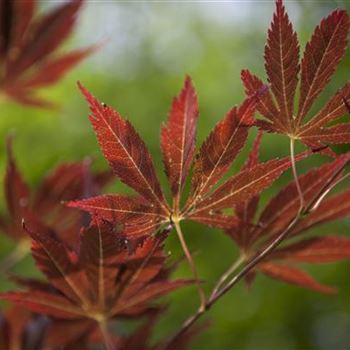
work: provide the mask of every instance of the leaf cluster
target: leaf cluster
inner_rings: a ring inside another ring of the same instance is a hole
[[[151,155],[145,143],[131,123],[110,106],[100,102],[79,82],[79,87],[90,108],[89,118],[103,154],[112,171],[93,172],[89,161],[61,164],[46,175],[36,191],[29,188],[16,165],[10,140],[7,146],[8,161],[4,184],[8,213],[0,216],[0,230],[18,244],[18,251],[1,265],[5,273],[31,248],[32,257],[45,279],[8,275],[22,290],[2,293],[0,297],[16,305],[3,314],[0,326],[0,346],[5,349],[37,350],[42,349],[86,349],[103,344],[108,349],[142,349],[147,350],[184,349],[195,335],[203,330],[203,326],[191,327],[202,315],[242,278],[250,286],[259,272],[277,280],[329,294],[336,292],[336,288],[316,281],[304,268],[304,264],[322,264],[350,259],[350,239],[343,235],[307,234],[323,224],[350,216],[350,193],[348,189],[333,193],[333,189],[349,176],[345,169],[350,160],[350,152],[338,155],[329,145],[349,142],[349,122],[335,124],[337,120],[349,113],[350,88],[348,82],[312,118],[310,112],[317,98],[329,81],[345,52],[350,24],[346,11],[336,10],[320,22],[307,44],[301,62],[299,58],[299,42],[282,1],[277,0],[264,54],[267,83],[246,70],[242,71],[242,80],[247,95],[240,104],[231,108],[215,126],[201,145],[197,149],[196,139],[199,110],[198,97],[192,80],[188,75],[180,92],[172,101],[167,121],[161,127],[160,146],[171,195],[167,198],[167,191],[161,187]],[[82,1],[71,1],[32,23],[35,1],[4,1],[0,5],[3,24],[0,56],[4,61],[5,73],[2,87],[5,92],[22,103],[43,105],[31,96],[33,88],[55,82],[67,69],[89,53],[91,49],[75,52],[57,59],[47,58],[71,32]],[[180,224],[186,220],[221,229],[239,249],[239,255],[218,280],[209,297],[204,293],[195,263]],[[156,343],[151,341],[152,333],[166,307],[157,300],[182,286],[196,284],[200,298],[200,307],[179,329],[173,337]],[[178,264],[169,264],[164,249],[166,238],[175,231],[192,270],[193,279],[170,279]],[[260,163],[261,141],[269,133],[281,133],[290,140],[290,156]],[[293,181],[281,188],[264,205],[260,194],[289,169],[293,174]],[[246,160],[238,172],[231,174],[230,169],[246,145],[250,131],[256,127],[260,129]],[[297,162],[320,152],[330,158],[321,165],[298,175]],[[134,194],[101,194],[104,186],[111,181],[113,176],[132,189]],[[128,319],[142,321],[135,330],[123,335],[118,326]],[[295,155],[294,144],[297,139],[307,146],[307,151]],[[35,70],[23,80],[21,75],[35,64]],[[264,119],[256,118],[257,111]]]

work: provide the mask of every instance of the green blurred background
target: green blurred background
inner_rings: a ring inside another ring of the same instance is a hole
[[[263,52],[267,30],[273,13],[273,1],[177,1],[167,2],[89,1],[84,8],[75,34],[64,50],[77,46],[82,47],[103,41],[103,47],[54,87],[40,92],[61,106],[57,111],[30,109],[10,103],[1,104],[0,133],[2,141],[9,132],[15,133],[15,153],[19,166],[28,182],[35,187],[48,169],[61,161],[80,160],[87,156],[94,156],[96,168],[107,168],[87,118],[87,106],[75,85],[78,79],[103,101],[114,107],[124,116],[130,119],[146,142],[153,156],[163,184],[167,185],[163,174],[159,144],[160,125],[166,118],[172,98],[181,88],[185,74],[191,74],[198,92],[200,105],[200,116],[198,130],[198,145],[202,142],[211,129],[230,107],[242,100],[243,92],[239,77],[241,69],[247,68],[263,76]],[[260,275],[249,291],[243,284],[237,286],[212,308],[206,317],[213,321],[211,327],[193,342],[191,349],[286,350],[296,349],[339,350],[350,350],[350,267],[347,262],[308,269],[322,282],[339,286],[339,293],[334,296],[326,296],[270,280]],[[195,224],[184,224],[183,228],[192,250],[196,252],[196,262],[208,292],[216,279],[230,264],[237,252],[230,240],[221,232]],[[343,1],[287,1],[286,6],[298,32],[302,48],[321,18],[337,6],[350,8],[350,3]],[[197,306],[198,298],[195,288],[187,288],[176,293],[168,299],[169,311],[159,324],[156,337],[162,337],[174,331]],[[264,138],[261,156],[263,160],[288,154],[288,141],[283,137],[269,135]],[[348,52],[331,83],[317,103],[321,103],[348,79],[350,56]],[[350,220],[322,227],[317,232],[348,234]],[[16,273],[36,275],[31,259],[27,258],[14,269]],[[172,235],[166,247],[174,259],[182,254],[176,237]],[[263,197],[263,202],[292,177],[286,173]],[[5,256],[13,244],[1,237],[0,256]],[[300,164],[300,173],[325,159],[314,157],[312,161]],[[6,160],[3,141],[0,154],[0,173],[2,179]],[[182,264],[175,276],[191,276],[186,264]],[[230,172],[238,170],[247,152],[247,147]],[[43,9],[58,5],[50,1],[42,1],[41,5]],[[117,181],[108,191],[125,190]],[[1,280],[1,290],[7,290],[11,285]],[[256,133],[255,129],[250,136],[249,147]],[[0,207],[4,208],[3,192]]]

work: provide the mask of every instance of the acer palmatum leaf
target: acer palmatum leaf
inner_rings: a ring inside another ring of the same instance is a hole
[[[192,282],[183,280],[169,281],[168,274],[164,273],[166,257],[163,253],[163,244],[164,234],[154,239],[148,239],[130,255],[110,225],[104,226],[93,226],[81,232],[81,244],[80,251],[70,249],[54,235],[33,231],[28,226],[26,229],[32,240],[33,256],[39,269],[44,273],[48,281],[47,287],[41,283],[33,281],[19,281],[21,285],[25,285],[29,291],[3,293],[0,298],[12,301],[34,312],[43,314],[63,320],[87,321],[92,323],[95,328],[115,317],[138,317],[148,312],[153,301],[157,298]]]
[[[69,203],[70,206],[82,209],[101,219],[118,224],[131,220],[151,221],[172,224],[176,220],[199,217],[199,221],[218,222],[219,227],[225,219],[234,220],[234,218],[224,216],[214,208],[224,209],[255,195],[271,184],[279,175],[291,165],[289,159],[275,160],[246,169],[231,178],[219,188],[213,191],[213,187],[227,171],[246,141],[249,127],[253,125],[253,116],[257,100],[256,96],[246,99],[242,105],[233,109],[219,122],[198,152],[194,164],[193,188],[189,199],[184,208],[177,208],[174,204],[171,210],[166,203],[161,189],[148,151],[144,143],[129,122],[125,120],[110,107],[100,103],[84,88],[79,85],[89,103],[92,113],[90,119],[93,125],[103,152],[116,175],[124,182],[145,198],[114,195],[107,195]],[[195,92],[190,80],[186,77],[184,88],[173,105],[170,117],[171,121],[174,115],[181,115],[183,105],[188,99],[196,106]],[[173,138],[179,136],[169,133],[168,144],[173,145]],[[232,189],[223,196],[219,196],[228,186]],[[193,107],[192,119],[195,119],[197,107]],[[181,111],[174,111],[177,107]],[[187,112],[186,117],[191,118]],[[215,197],[216,201],[210,201]],[[213,209],[209,215],[209,210]]]
[[[269,82],[271,86],[271,91],[259,97],[258,111],[268,120],[260,120],[256,123],[266,131],[285,134],[294,140],[298,139],[308,146],[315,149],[333,144],[350,142],[350,128],[349,123],[328,127],[329,123],[335,121],[348,113],[346,102],[350,97],[350,89],[348,83],[336,93],[334,97],[309,121],[305,125],[303,122],[313,104],[318,96],[326,86],[345,52],[350,25],[348,13],[343,10],[336,10],[320,22],[306,46],[301,63],[300,94],[298,111],[294,111],[294,98],[299,77],[299,51],[298,40],[287,15],[282,0],[276,0],[276,9],[271,26],[268,33],[268,38],[265,50],[265,66]],[[254,94],[264,84],[261,80],[245,69],[242,73],[242,81],[248,95]]]
[[[35,92],[38,88],[54,84],[68,71],[97,48],[93,47],[58,55],[54,54],[58,48],[68,37],[72,32],[75,26],[77,16],[84,1],[80,0],[71,0],[58,6],[46,14],[37,16],[37,0],[3,0],[0,5],[0,21],[1,25],[0,60],[2,67],[2,76],[0,80],[0,88],[7,97],[14,100],[18,103],[40,107],[52,107],[51,103],[41,98],[36,96]]]

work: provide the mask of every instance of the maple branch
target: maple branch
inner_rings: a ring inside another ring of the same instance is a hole
[[[30,250],[30,242],[26,240],[21,240],[17,245],[12,251],[9,255],[8,255],[1,261],[0,262],[0,274],[5,274],[14,266],[19,262],[27,255],[29,254]]]
[[[305,205],[304,197],[302,191],[299,181],[298,176],[295,159],[294,143],[294,139],[292,138],[290,138],[290,153],[292,169],[293,175],[300,201],[300,206],[299,211],[300,213],[303,209]]]
[[[220,278],[215,286],[211,295],[215,295],[220,289],[226,280],[239,268],[241,264],[245,262],[246,258],[244,255],[240,255],[238,259],[233,262],[233,263],[229,268]]]
[[[178,338],[182,335],[207,311],[236,284],[249,272],[253,269],[269,254],[282,243],[282,242],[295,227],[299,222],[302,219],[311,212],[314,207],[315,203],[320,204],[320,200],[324,199],[324,193],[328,193],[333,181],[337,178],[342,169],[334,174],[320,191],[316,195],[314,199],[305,209],[301,208],[293,219],[281,234],[276,237],[272,242],[246,264],[223,288],[218,290],[217,292],[213,291],[209,299],[205,304],[205,307],[200,308],[184,322],[178,332],[165,343],[161,344],[158,350],[165,350],[175,343]],[[343,179],[348,176],[345,176],[340,179]],[[335,182],[338,184],[340,180]]]
[[[200,307],[199,309],[204,311],[205,310],[206,300],[205,294],[200,284],[198,273],[193,259],[191,254],[189,250],[183,234],[179,223],[177,219],[173,222],[179,239],[183,250],[191,268],[195,281],[197,286],[200,299]]]
[[[198,320],[204,312],[208,310],[223,296],[246,275],[250,271],[260,263],[263,258],[264,258],[280,244],[286,237],[296,225],[303,216],[303,212],[299,211],[298,213],[283,232],[262,251],[248,262],[230,281],[227,285],[215,293],[213,292],[208,300],[205,304],[204,308],[199,308],[196,313],[189,317],[183,324],[177,333],[167,342],[161,346],[158,350],[166,350]]]

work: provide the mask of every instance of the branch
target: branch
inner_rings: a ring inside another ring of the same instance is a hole
[[[197,286],[200,299],[200,310],[205,310],[206,300],[205,294],[200,284],[198,273],[194,262],[190,252],[188,248],[183,234],[180,225],[178,221],[174,221],[175,228],[182,247],[182,248],[189,263],[195,280]]]
[[[211,295],[213,295],[217,293],[220,289],[226,280],[239,268],[241,264],[245,262],[246,258],[244,255],[240,255],[238,259],[233,262],[233,263],[225,273],[221,276],[219,280],[215,286]]]
[[[301,208],[293,219],[281,234],[276,237],[270,244],[248,262],[230,281],[226,286],[216,292],[215,289],[206,303],[204,308],[202,307],[185,321],[177,333],[165,343],[161,344],[158,348],[158,350],[165,350],[175,343],[179,337],[183,335],[194,323],[237,283],[250,271],[253,269],[269,254],[283,241],[299,222],[303,218],[313,210],[315,203],[319,205],[321,200],[326,196],[324,194],[329,192],[329,189],[334,187],[334,185],[340,182],[336,181],[343,168],[337,171],[328,181],[322,189],[316,194],[314,198],[306,208]],[[345,176],[340,179],[347,178]]]
[[[110,336],[107,328],[107,324],[105,320],[100,320],[102,321],[98,322],[99,327],[102,337],[103,337],[104,345],[106,349],[107,350],[116,350],[114,345],[113,341]]]
[[[299,221],[302,216],[303,216],[301,211],[297,215],[283,232],[271,243],[266,248],[247,263],[237,275],[233,278],[230,281],[226,286],[217,292],[212,294],[210,298],[206,303],[204,308],[199,308],[197,312],[188,318],[183,324],[180,329],[168,342],[161,346],[158,350],[165,350],[175,343],[177,339],[187,331],[192,325],[195,321],[201,317],[203,313],[211,308],[213,304],[224,295],[247,274],[251,270],[265,257],[276,247],[278,246]]]

